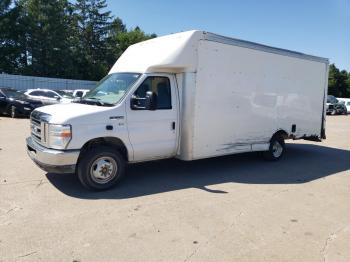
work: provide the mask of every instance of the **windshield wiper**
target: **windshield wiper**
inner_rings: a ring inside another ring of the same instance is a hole
[[[94,97],[89,97],[87,98],[78,100],[78,101],[75,102],[78,103],[82,103],[87,102],[87,104],[91,103],[96,105],[103,106],[114,106],[114,104],[100,101],[100,98]]]

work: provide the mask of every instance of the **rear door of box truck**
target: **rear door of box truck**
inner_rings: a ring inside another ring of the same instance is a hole
[[[328,64],[259,50],[204,40],[200,40],[198,50],[198,66],[194,99],[194,112],[192,136],[192,158],[196,159],[220,155],[251,151],[266,150],[270,139],[275,132],[282,130],[298,139],[307,136],[320,136],[324,109],[324,96],[327,89],[327,76]]]

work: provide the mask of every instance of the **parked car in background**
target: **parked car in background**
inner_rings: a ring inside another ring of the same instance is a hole
[[[330,103],[327,102],[326,107],[326,114],[329,115],[335,115],[336,113],[335,108],[334,110],[334,105]]]
[[[56,92],[66,95],[70,97],[73,97],[73,94],[74,90],[69,90],[65,89],[63,90],[59,90],[57,91],[56,89]]]
[[[72,94],[72,93],[66,91],[60,90],[56,90],[55,92],[59,94],[59,95],[65,99],[73,100],[74,98]]]
[[[345,105],[345,104],[339,102],[338,99],[331,95],[328,95],[327,98],[327,108],[326,113],[332,115],[336,115],[345,114],[346,116],[347,112],[347,109]]]
[[[29,116],[30,114],[34,109],[39,107],[43,105],[44,104],[40,101],[35,100],[31,99],[27,96],[22,93],[17,91],[18,90],[7,88],[1,88],[0,91],[0,114],[5,114],[9,115],[13,118],[20,116],[20,115],[25,116]]]
[[[44,105],[56,104],[61,103],[69,103],[74,99],[66,94],[64,94],[60,91],[55,91],[47,89],[30,89],[25,92],[26,95],[35,100],[41,101]]]
[[[90,90],[86,89],[76,89],[78,90],[74,90],[73,95],[73,97],[78,98],[80,98],[86,95]]]
[[[347,112],[349,115],[350,111],[350,98],[337,98],[337,99],[339,102],[340,103],[345,105],[347,109]]]
[[[347,109],[345,105],[346,104],[340,103],[338,103],[334,105],[335,111],[336,109],[336,114],[341,115],[347,115]]]

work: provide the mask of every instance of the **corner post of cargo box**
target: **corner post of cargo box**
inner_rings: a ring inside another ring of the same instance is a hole
[[[324,89],[323,106],[322,116],[321,127],[321,139],[326,139],[325,125],[326,123],[326,102],[328,91],[328,86],[329,68],[329,62],[328,60],[325,64],[325,76]]]

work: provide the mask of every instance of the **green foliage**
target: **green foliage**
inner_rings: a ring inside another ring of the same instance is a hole
[[[345,70],[340,71],[334,64],[331,64],[329,68],[328,90],[328,94],[332,95],[336,97],[340,97],[349,98],[350,96],[350,73]]]
[[[125,49],[131,44],[157,36],[144,34],[139,28],[128,30],[120,18],[113,18],[110,11],[106,11],[106,0],[78,0],[69,2],[68,0],[0,0],[0,72],[15,73],[38,76],[56,77],[80,79],[98,80],[102,78]]]
[[[20,1],[19,5],[21,8],[21,21],[25,30],[26,37],[24,40],[23,53],[26,57],[22,71],[23,73],[38,76],[64,77],[69,76],[69,68],[66,63],[70,61],[69,43],[68,42],[69,32],[67,10],[68,2],[65,0],[30,0],[26,1]]]
[[[129,46],[144,40],[147,40],[152,38],[155,36],[145,34],[139,27],[136,27],[136,28],[127,32],[123,32],[117,35],[116,38],[116,42],[119,43],[119,48],[121,52],[124,52]]]
[[[18,23],[19,17],[20,8],[16,6],[17,7],[10,8],[12,1],[10,0],[1,0],[0,3],[0,73],[1,71],[10,72],[16,72],[20,66],[20,62],[21,48],[17,45],[20,39],[21,29],[15,25]],[[2,69],[7,69],[5,70],[1,70]]]
[[[113,60],[109,60],[109,67],[112,66],[116,59],[114,58],[119,58],[121,55],[130,45],[143,41],[156,37],[157,36],[153,34],[149,35],[144,32],[138,27],[135,28],[128,31],[125,29],[125,25],[119,24],[119,20],[114,22],[115,24],[113,28],[113,32],[110,34],[110,38],[108,40],[108,46],[110,51],[109,56]]]

